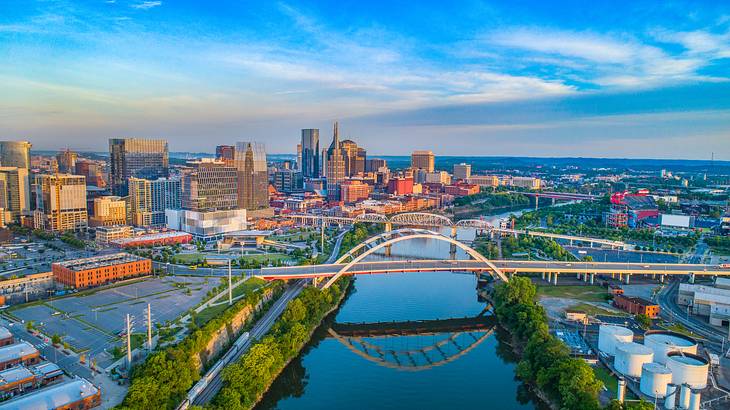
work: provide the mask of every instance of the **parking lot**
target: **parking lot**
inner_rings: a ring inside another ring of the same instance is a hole
[[[670,254],[643,252],[636,251],[614,250],[586,247],[564,246],[565,249],[577,258],[581,259],[586,256],[591,256],[595,262],[616,262],[639,263],[678,263],[680,256],[679,254]]]
[[[131,314],[134,319],[134,333],[142,333],[146,332],[146,313],[147,303],[151,305],[153,323],[172,321],[199,303],[211,289],[220,284],[220,280],[194,277],[166,277],[164,278],[152,278],[121,286],[100,290],[87,295],[66,297],[14,310],[12,314],[25,322],[32,321],[47,335],[60,334],[64,340],[78,350],[88,350],[90,355],[95,356],[113,348],[125,326],[126,315]]]

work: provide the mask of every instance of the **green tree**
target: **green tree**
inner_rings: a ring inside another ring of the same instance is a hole
[[[635,316],[635,320],[640,327],[645,330],[647,330],[651,327],[652,323],[651,319],[646,315],[644,314],[638,314]]]

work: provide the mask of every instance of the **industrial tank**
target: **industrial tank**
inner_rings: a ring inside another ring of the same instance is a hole
[[[631,342],[629,343],[622,343],[617,345],[615,351],[616,352],[614,365],[617,371],[624,375],[636,378],[641,376],[642,367],[644,364],[652,362],[654,353],[651,349],[638,343]]]
[[[692,388],[697,389],[704,389],[707,385],[709,366],[709,362],[704,358],[695,354],[679,352],[673,352],[668,354],[666,365],[672,372],[672,383],[680,385],[686,383]]]
[[[698,346],[696,341],[692,338],[678,333],[667,331],[649,331],[645,333],[644,345],[650,348],[654,351],[654,361],[661,364],[666,364],[667,358],[667,354],[671,352],[680,351],[687,353],[696,354]]]
[[[672,375],[671,370],[662,364],[654,363],[647,363],[642,366],[640,385],[640,391],[645,394],[653,398],[662,398],[666,395],[667,389],[667,385],[671,383],[672,379]]]
[[[608,355],[613,356],[616,354],[616,346],[621,343],[629,343],[633,341],[633,332],[629,329],[624,327],[612,325],[605,325],[601,324],[599,328],[598,347],[600,351]]]

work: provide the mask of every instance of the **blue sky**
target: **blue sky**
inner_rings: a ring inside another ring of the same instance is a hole
[[[0,4],[0,132],[2,139],[30,139],[39,150],[66,146],[82,150],[104,150],[109,137],[131,136],[168,138],[172,151],[212,151],[216,144],[245,140],[263,140],[271,153],[294,152],[300,128],[319,127],[328,143],[332,120],[339,119],[342,133],[356,140],[374,154],[405,154],[414,149],[431,149],[441,155],[494,155],[705,158],[730,159],[730,2],[610,1],[596,2],[494,1],[415,2],[345,1],[291,2],[101,0],[95,1],[3,0]]]

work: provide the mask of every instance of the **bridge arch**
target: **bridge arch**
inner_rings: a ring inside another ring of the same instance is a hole
[[[404,213],[395,215],[390,218],[390,221],[395,224],[425,226],[452,226],[453,224],[450,218],[445,216],[436,214],[419,212],[413,212],[411,213]]]
[[[507,282],[508,278],[499,268],[474,249],[456,240],[438,233],[426,230],[418,229],[403,229],[384,233],[371,238],[360,244],[341,257],[336,263],[343,263],[347,257],[353,257],[352,260],[339,270],[335,275],[328,279],[323,288],[327,289],[338,279],[356,264],[368,256],[387,246],[404,241],[416,239],[434,239],[452,244],[463,250],[470,256],[476,260],[485,264],[491,269],[492,275],[501,280]],[[354,257],[354,252],[366,247],[370,247],[358,256]],[[368,246],[382,239],[382,241],[373,247]]]
[[[387,222],[388,220],[387,216],[383,215],[384,214],[370,213],[366,213],[364,214],[356,215],[355,220],[365,222]]]
[[[456,222],[455,226],[467,228],[488,229],[492,229],[494,226],[490,223],[484,220],[478,219],[463,219]]]

